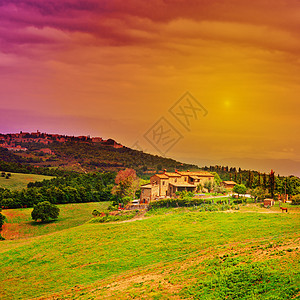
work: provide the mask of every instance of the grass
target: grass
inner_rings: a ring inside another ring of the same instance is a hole
[[[2,273],[0,285],[0,299],[31,299],[35,297],[50,296],[61,299],[173,299],[185,298],[196,299],[289,299],[300,295],[297,289],[300,284],[299,256],[300,220],[298,213],[281,214],[277,213],[240,212],[229,213],[219,212],[201,212],[191,209],[168,209],[159,214],[149,214],[145,219],[124,223],[86,224],[47,235],[22,240],[1,242],[5,250],[0,250],[0,268]],[[258,211],[264,212],[265,208]]]
[[[28,182],[33,182],[47,180],[54,178],[53,176],[49,176],[32,174],[15,173],[11,173],[11,177],[8,179],[5,178],[0,176],[0,188],[4,188],[12,190],[20,190],[27,187]],[[0,175],[1,173],[3,171],[0,171]],[[10,172],[5,172],[8,173]]]
[[[7,217],[2,229],[1,235],[6,239],[11,240],[15,239],[26,238],[43,235],[78,226],[83,224],[92,218],[92,211],[96,209],[101,211],[107,209],[109,202],[93,202],[95,203],[65,204],[57,205],[60,209],[60,214],[57,220],[42,224],[32,220],[31,215],[33,208],[5,209],[1,213]]]

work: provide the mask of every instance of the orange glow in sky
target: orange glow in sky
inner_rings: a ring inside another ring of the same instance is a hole
[[[271,1],[267,0],[221,0],[217,1],[167,0],[144,1],[138,0],[88,0],[84,1],[74,0],[29,0],[19,1],[13,0],[0,3],[0,132],[37,131],[75,135],[88,135],[112,138],[130,147],[138,140],[143,149],[156,154],[160,153],[143,138],[148,129],[163,116],[179,131],[183,138],[167,152],[166,156],[187,162],[203,165],[218,164],[268,171],[272,168],[278,173],[300,175],[300,118],[299,114],[300,76],[300,4],[298,0]],[[168,111],[174,104],[188,90],[207,111],[207,116],[193,120],[190,130],[186,130]]]

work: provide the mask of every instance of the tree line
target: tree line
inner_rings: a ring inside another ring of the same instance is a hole
[[[249,189],[257,189],[264,190],[269,196],[273,197],[278,194],[280,195],[287,194],[292,196],[300,194],[300,178],[295,176],[281,176],[275,173],[272,169],[270,173],[261,173],[257,171],[249,170],[243,170],[239,168],[224,166],[211,166],[209,167],[205,166],[204,170],[218,173],[222,180],[227,181],[231,180],[236,182],[237,184],[241,184],[245,185]]]
[[[70,174],[48,180],[45,180],[41,182],[29,183],[27,188],[19,191],[12,191],[8,189],[0,188],[0,206],[3,208],[11,208],[32,207],[41,202],[48,201],[53,204],[76,203],[90,202],[107,201],[114,201],[117,196],[111,193],[112,189],[114,186],[116,173],[106,173]]]

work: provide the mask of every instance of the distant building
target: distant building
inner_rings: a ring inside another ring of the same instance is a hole
[[[214,175],[204,171],[196,172],[191,172],[187,171],[185,172],[181,172],[176,170],[174,173],[167,172],[155,174],[150,179],[150,184],[148,184],[141,186],[141,190],[140,203],[148,203],[153,200],[166,197],[174,197],[177,192],[184,191],[195,192],[199,184],[203,184],[208,181],[214,181]]]
[[[233,189],[233,188],[237,183],[233,181],[224,181],[220,184],[223,186],[227,189]]]
[[[39,150],[36,151],[42,152],[46,154],[54,155],[55,154],[51,149],[47,148],[43,148]]]
[[[274,199],[264,199],[264,205],[265,207],[270,206],[274,206],[275,204],[275,203]]]
[[[103,141],[104,140],[100,137],[92,137],[92,142],[97,143],[99,143]]]
[[[16,151],[14,152],[22,151],[26,151],[29,149],[19,146],[19,145],[15,147],[10,147],[12,146],[8,147],[4,147],[10,151]]]

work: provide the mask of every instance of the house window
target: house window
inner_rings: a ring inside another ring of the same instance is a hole
[[[187,181],[187,177],[186,178],[185,176],[184,181]]]
[[[175,178],[175,184],[177,182],[177,178]]]
[[[166,182],[162,181],[162,185],[165,185],[165,183]]]

